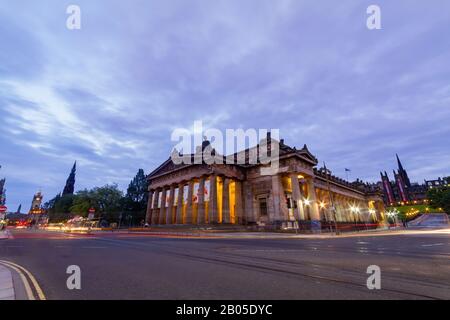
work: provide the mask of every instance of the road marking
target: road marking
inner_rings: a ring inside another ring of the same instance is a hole
[[[423,247],[439,246],[444,245],[443,243],[437,243],[435,244],[428,244],[420,245]]]
[[[16,268],[20,269],[22,271],[28,276],[32,283],[37,293],[40,300],[46,300],[45,294],[43,292],[34,276],[26,269],[23,267],[19,265],[12,262],[7,261],[3,260],[0,260],[0,263],[8,265],[16,270],[18,270]]]

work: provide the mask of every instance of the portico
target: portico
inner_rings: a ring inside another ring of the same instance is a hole
[[[240,224],[244,225],[255,224],[286,228],[293,227],[298,222],[310,222],[312,227],[319,229],[321,222],[350,222],[357,221],[380,222],[384,220],[384,209],[381,195],[375,190],[370,190],[369,185],[358,181],[351,183],[327,174],[316,168],[318,161],[309,151],[306,146],[299,150],[287,146],[282,139],[279,143],[280,149],[280,169],[271,175],[261,174],[263,165],[257,164],[174,164],[170,158],[149,175],[149,195],[146,222],[153,225],[181,225]],[[243,152],[249,153],[248,149]]]

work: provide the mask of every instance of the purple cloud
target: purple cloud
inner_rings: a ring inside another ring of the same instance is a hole
[[[202,120],[206,126],[220,128],[279,128],[287,144],[298,146],[307,143],[311,151],[338,175],[345,177],[344,167],[352,169],[352,177],[376,181],[380,170],[389,170],[395,167],[395,153],[399,153],[412,179],[416,181],[448,174],[450,129],[449,40],[445,35],[450,26],[448,1],[376,1],[382,11],[382,30],[370,31],[366,28],[366,9],[373,1],[341,1],[338,6],[334,1],[180,1],[76,1],[82,11],[82,30],[70,31],[65,27],[67,1],[34,1],[28,0],[0,5],[0,112],[1,176],[7,176],[8,204],[13,209],[21,203],[27,208],[34,192],[41,188],[48,199],[61,191],[74,159],[79,161],[77,189],[116,182],[124,188],[139,167],[149,172],[167,158],[174,144],[170,140],[170,132],[177,127],[190,128],[195,120]]]

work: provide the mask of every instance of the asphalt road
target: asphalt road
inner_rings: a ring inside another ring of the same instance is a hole
[[[450,299],[450,232],[444,233],[356,237],[333,239],[183,239],[149,236],[107,235],[97,236],[73,235],[45,232],[24,231],[13,231],[14,239],[0,241],[0,259],[14,262],[26,268],[36,277],[48,299],[278,299]],[[81,290],[68,290],[66,284],[67,277],[66,270],[69,265],[78,265],[81,269]],[[369,290],[365,283],[369,276],[366,272],[369,265],[378,265],[381,269],[381,290]]]

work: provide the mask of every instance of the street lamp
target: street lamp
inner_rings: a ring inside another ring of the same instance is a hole
[[[376,210],[373,208],[369,208],[368,212],[369,212],[370,217],[369,221],[371,224],[372,225],[376,222],[378,221],[376,214]]]
[[[399,213],[399,212],[395,207],[394,209],[387,212],[388,217],[392,218],[394,222],[395,226],[397,226],[397,217]]]
[[[357,229],[359,215],[358,215],[360,211],[359,207],[358,207],[354,205],[350,205],[350,210],[353,214],[354,216],[355,226],[357,230],[358,228]]]
[[[331,188],[329,178],[331,175],[331,170],[327,169],[325,162],[324,161],[324,165],[323,170],[325,174],[326,178],[328,192],[329,196],[330,204],[330,210],[332,210],[334,223],[335,229],[335,234],[338,235],[339,233],[337,225],[336,213],[336,209],[334,205],[333,197],[331,192]]]

